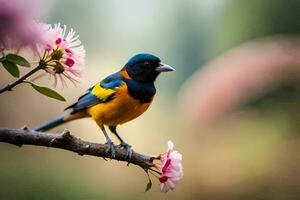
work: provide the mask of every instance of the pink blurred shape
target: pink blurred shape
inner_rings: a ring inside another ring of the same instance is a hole
[[[35,48],[35,43],[41,42],[42,38],[36,31],[35,27],[33,25],[33,19],[35,19],[40,15],[43,10],[43,0],[0,0],[0,50],[12,50],[17,51],[24,47],[31,46],[29,47]]]
[[[233,49],[227,52],[206,65],[192,76],[185,84],[182,89],[181,98],[179,102],[183,102],[181,106],[186,115],[192,123],[203,124],[210,124],[223,117],[229,112],[237,108],[241,105],[257,97],[274,88],[283,80],[289,79],[300,81],[300,38],[280,36],[282,37],[277,37],[262,39],[247,43]]]

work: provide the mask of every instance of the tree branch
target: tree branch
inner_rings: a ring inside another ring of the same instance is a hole
[[[7,91],[11,91],[14,87],[18,85],[28,78],[30,76],[35,73],[41,69],[41,66],[40,65],[30,71],[26,74],[15,81],[13,83],[9,84],[6,86],[0,89],[0,94],[1,94]]]
[[[22,129],[18,129],[0,128],[0,142],[8,143],[16,145],[20,147],[23,145],[28,145],[41,146],[62,149],[74,152],[80,155],[88,155],[100,157],[105,158],[110,158],[110,152],[106,152],[106,146],[102,144],[95,143],[84,141],[71,135],[69,131],[64,131],[62,134],[48,133],[32,131],[26,128]],[[137,153],[133,151],[130,161],[126,156],[125,150],[119,147],[116,147],[116,156],[112,159],[120,161],[125,161],[139,166],[145,170],[147,170],[153,167],[153,161],[154,157],[149,156]]]

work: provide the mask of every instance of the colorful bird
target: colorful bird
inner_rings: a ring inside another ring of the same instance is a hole
[[[174,71],[175,69],[168,65],[162,63],[158,57],[150,54],[138,54],[130,59],[120,71],[108,76],[103,80],[87,90],[85,94],[80,97],[77,102],[66,108],[69,112],[48,122],[32,130],[39,131],[45,131],[59,125],[73,120],[87,117],[91,117],[101,129],[106,139],[107,152],[110,152],[113,158],[115,155],[115,147],[108,135],[104,126],[108,126],[111,132],[116,135],[120,142],[120,146],[126,150],[127,155],[130,159],[132,153],[131,146],[124,141],[119,135],[116,130],[116,127],[121,124],[125,123],[136,118],[146,111],[150,105],[156,93],[156,89],[154,83],[158,75],[162,72]]]

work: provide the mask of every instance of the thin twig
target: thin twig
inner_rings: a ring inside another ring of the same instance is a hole
[[[153,165],[153,157],[141,154],[133,151],[132,156],[130,160],[128,160],[127,155],[124,149],[116,147],[116,154],[114,158],[109,157],[111,156],[110,152],[106,152],[107,147],[103,144],[101,144],[84,141],[71,135],[69,131],[65,131],[60,134],[39,132],[33,131],[26,129],[18,129],[0,128],[0,142],[2,142],[16,145],[20,147],[23,145],[28,145],[41,146],[62,149],[74,152],[80,155],[87,155],[100,157],[105,158],[110,158],[115,160],[129,162],[139,166],[145,170],[152,169]]]
[[[40,65],[30,71],[26,74],[18,79],[14,82],[10,84],[9,84],[1,89],[0,90],[0,94],[1,94],[7,91],[11,91],[13,88],[26,80],[27,78],[41,69]]]

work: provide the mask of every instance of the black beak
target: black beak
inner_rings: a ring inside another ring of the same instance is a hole
[[[155,70],[159,72],[165,72],[176,71],[174,68],[166,64],[162,63],[159,64],[159,65]]]

